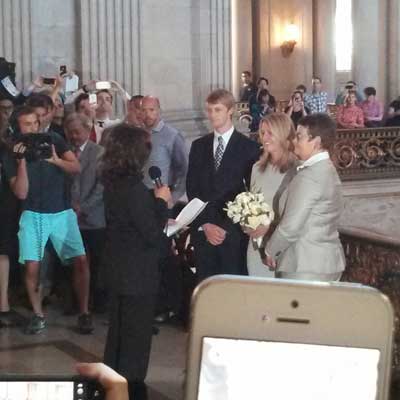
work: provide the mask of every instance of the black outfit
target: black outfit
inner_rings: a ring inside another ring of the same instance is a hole
[[[37,160],[27,161],[27,167],[29,186],[28,196],[22,203],[23,209],[41,213],[57,213],[71,208],[70,193],[69,185],[70,183],[68,175],[60,168],[52,164],[45,160]],[[49,131],[48,134],[51,135],[52,142],[59,157],[60,156],[71,149],[63,138],[55,132]]]
[[[58,125],[54,123],[51,123],[49,129],[49,131],[55,132],[56,133],[62,137],[64,140],[66,137],[65,132],[63,126]]]
[[[191,234],[197,273],[199,281],[216,274],[247,274],[245,255],[247,247],[247,237],[243,233],[239,225],[235,224],[228,218],[224,210],[228,201],[232,201],[238,194],[249,188],[250,177],[253,164],[259,159],[260,152],[259,145],[247,138],[239,132],[234,131],[224,152],[221,164],[216,172],[214,165],[214,152],[213,147],[214,133],[207,135],[193,142],[189,157],[189,168],[187,178],[187,193],[189,200],[196,197],[208,203],[205,209],[191,225]],[[206,223],[211,223],[219,226],[227,232],[224,242],[218,246],[214,246],[207,242],[204,232],[198,228]]]
[[[300,119],[303,117],[303,113],[301,110],[296,112],[294,111],[292,111],[291,118],[296,129]],[[305,107],[306,114],[309,115],[310,113],[310,111],[308,107]],[[285,112],[286,114],[290,108],[291,107],[286,107]]]
[[[105,275],[109,284],[110,302],[110,324],[105,349],[104,362],[125,377],[131,384],[142,382],[146,376],[151,345],[153,316],[159,283],[159,270],[158,263],[163,231],[168,215],[167,205],[163,200],[155,198],[142,182],[142,176],[131,176],[118,179],[111,185],[105,185],[104,196],[107,237],[105,253],[106,268]]]
[[[0,255],[10,255],[15,252],[17,243],[18,211],[18,202],[9,185],[9,180],[17,175],[15,160],[14,160],[10,150],[6,146],[6,145],[0,142]]]
[[[253,83],[249,83],[249,84],[240,88],[239,98],[241,102],[248,102],[253,95],[257,92],[257,88]]]

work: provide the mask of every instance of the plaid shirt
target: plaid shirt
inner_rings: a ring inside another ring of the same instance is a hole
[[[306,106],[310,109],[311,113],[311,114],[316,113],[326,113],[327,111],[327,102],[328,96],[327,92],[320,92],[318,93],[313,93],[305,96],[305,100],[304,101]]]

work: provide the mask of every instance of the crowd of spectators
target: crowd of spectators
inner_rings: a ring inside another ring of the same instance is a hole
[[[347,81],[343,88],[337,95],[334,103],[328,103],[329,94],[323,90],[323,84],[320,77],[314,76],[311,82],[312,88],[309,94],[305,85],[301,84],[296,87],[288,101],[284,101],[285,107],[281,110],[275,98],[269,91],[269,80],[263,76],[259,78],[256,85],[253,83],[250,71],[242,71],[242,85],[239,96],[239,102],[249,102],[249,112],[252,118],[249,128],[252,133],[258,131],[260,120],[265,116],[276,111],[283,111],[290,116],[296,128],[299,118],[312,114],[329,112],[329,106],[333,106],[336,110],[336,121],[339,128],[356,128],[390,126],[400,126],[400,97],[389,104],[386,111],[383,102],[377,98],[376,88],[370,86],[365,88],[361,94],[355,81]]]

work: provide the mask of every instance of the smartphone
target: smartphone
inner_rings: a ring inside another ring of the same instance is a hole
[[[280,400],[334,400],[387,400],[389,391],[394,320],[392,306],[388,299],[377,290],[357,285],[334,283],[309,283],[297,281],[221,276],[205,280],[194,292],[191,308],[191,327],[185,387],[185,400],[261,399]]]
[[[97,95],[94,93],[90,93],[89,96],[89,104],[92,105],[96,105],[97,103]]]
[[[49,78],[43,77],[43,82],[44,84],[53,85],[55,82],[55,78]]]
[[[104,399],[104,393],[100,386],[97,382],[78,376],[53,376],[29,375],[2,375],[0,378],[0,399],[15,400],[100,400]]]
[[[111,83],[107,81],[100,81],[96,82],[96,89],[98,90],[102,90],[107,89],[107,90],[111,89]]]
[[[60,76],[65,76],[63,75],[67,74],[67,69],[66,65],[61,65],[59,68],[59,72]]]

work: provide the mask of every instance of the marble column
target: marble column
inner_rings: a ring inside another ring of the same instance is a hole
[[[140,22],[141,2],[137,0],[115,0],[111,1],[101,0],[81,0],[80,4],[81,26],[81,38],[82,76],[84,83],[91,79],[104,80],[117,80],[130,94],[139,94],[142,88],[140,33],[141,26]],[[122,104],[117,104],[117,113],[121,114]]]
[[[18,86],[23,86],[28,84],[32,79],[31,33],[31,0],[2,0],[0,3],[0,54],[10,62],[16,62],[16,73]]]
[[[235,97],[238,98],[241,84],[241,71],[246,70],[252,71],[253,67],[252,64],[253,60],[252,47],[253,38],[252,33],[252,0],[231,0],[232,40],[232,91]]]
[[[388,56],[387,63],[388,67],[387,84],[387,99],[389,102],[400,96],[400,2],[397,0],[388,0]]]
[[[314,30],[313,34],[314,40],[313,46],[314,52],[314,58],[313,67],[314,75],[321,77],[324,88],[328,93],[329,97],[329,101],[334,101],[336,89],[336,66],[335,43],[335,24],[336,4],[336,0],[326,0],[322,1],[314,0],[313,9],[314,7],[314,14],[313,18],[314,24]]]
[[[260,45],[260,59],[258,60],[260,67],[260,75],[265,76],[269,79],[271,92],[278,100],[287,99],[298,84],[308,84],[311,80],[313,69],[313,0],[260,0],[259,7]],[[292,23],[296,24],[299,29],[299,39],[292,54],[288,58],[283,57],[280,47],[284,40],[284,32],[286,25]]]
[[[374,86],[377,91],[377,96],[379,99],[386,100],[386,82],[388,65],[387,61],[387,0],[353,0],[353,17],[354,35],[353,78],[358,84],[361,90],[368,86]]]

